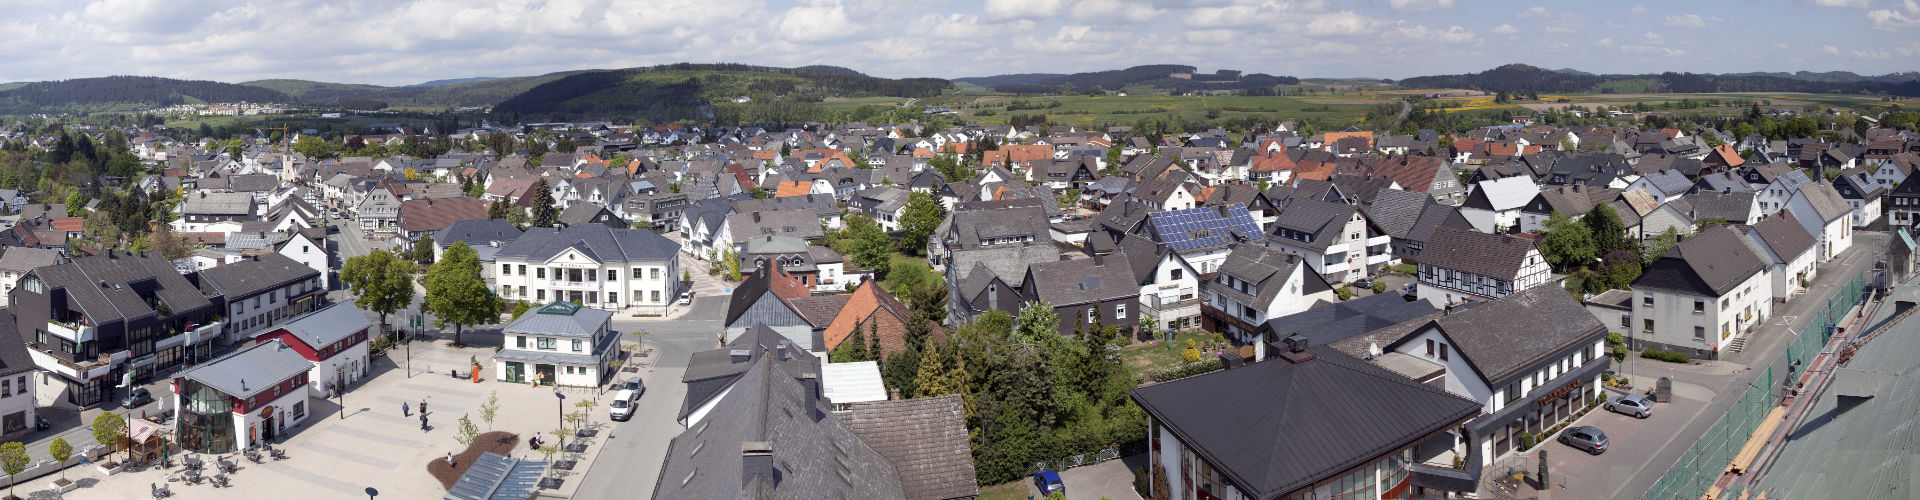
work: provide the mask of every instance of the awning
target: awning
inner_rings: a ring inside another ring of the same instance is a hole
[[[1603,357],[1555,378],[1543,387],[1534,389],[1499,411],[1477,417],[1467,424],[1470,433],[1477,436],[1483,436],[1512,420],[1515,416],[1532,411],[1539,407],[1539,398],[1567,386],[1577,380],[1590,379],[1610,366],[1610,358]]]
[[[1478,479],[1471,471],[1421,464],[1410,464],[1410,469],[1413,485],[1425,489],[1453,492],[1469,492],[1476,491],[1478,486]]]

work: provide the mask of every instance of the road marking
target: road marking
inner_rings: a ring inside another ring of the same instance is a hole
[[[1782,320],[1778,325],[1785,326],[1790,326],[1798,321],[1798,315],[1784,315]]]

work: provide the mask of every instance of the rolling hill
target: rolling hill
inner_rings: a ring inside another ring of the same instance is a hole
[[[0,114],[90,109],[128,108],[162,106],[198,101],[209,102],[291,102],[293,98],[275,89],[210,81],[181,80],[155,77],[131,76],[112,76],[28,83],[0,92]]]
[[[495,113],[532,120],[613,119],[644,119],[659,123],[683,120],[710,120],[723,114],[744,123],[786,123],[816,119],[818,112],[812,104],[828,97],[866,97],[870,96],[923,97],[938,95],[951,84],[946,80],[917,78],[903,79],[877,78],[844,68],[824,67],[781,68],[732,64],[680,64],[579,73],[543,83],[496,104]],[[741,96],[756,96],[747,104],[735,104],[731,99]]]
[[[489,106],[544,83],[584,71],[569,71],[536,76],[501,78],[478,78],[433,81],[411,86],[397,87],[319,82],[303,80],[261,80],[245,82],[240,84],[276,90],[286,93],[300,102],[329,105],[359,104],[364,105],[377,103],[387,106],[438,107]]]
[[[1613,84],[1635,81],[1636,86],[1644,86],[1644,92],[1697,93],[1720,92],[1743,92],[1876,93],[1920,97],[1920,76],[1913,73],[1898,73],[1881,77],[1859,77],[1847,81],[1840,72],[1819,74],[1801,72],[1793,75],[1768,73],[1724,74],[1667,73],[1638,75],[1598,75],[1560,70],[1550,70],[1523,64],[1509,64],[1478,73],[1413,77],[1398,81],[1403,88],[1461,88],[1495,92],[1542,92],[1565,93],[1601,92],[1611,89]]]
[[[997,91],[1020,93],[1040,93],[1064,90],[1068,88],[1116,90],[1132,86],[1149,86],[1175,91],[1210,90],[1231,90],[1270,87],[1300,83],[1298,78],[1255,73],[1243,75],[1241,71],[1221,70],[1212,74],[1197,73],[1196,67],[1184,65],[1144,65],[1125,69],[1067,74],[1013,74],[984,77],[962,78],[953,81],[984,86]]]

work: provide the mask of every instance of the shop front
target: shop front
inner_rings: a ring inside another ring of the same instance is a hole
[[[1531,434],[1538,440],[1551,439],[1551,436],[1540,436],[1548,429],[1570,420],[1584,407],[1602,395],[1598,377],[1610,364],[1603,362],[1591,362],[1560,376],[1512,401],[1499,411],[1476,418],[1467,425],[1470,435],[1479,437],[1481,445],[1490,452],[1483,455],[1487,464],[1521,448],[1523,434]]]

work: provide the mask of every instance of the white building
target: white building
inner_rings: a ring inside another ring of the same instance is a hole
[[[312,364],[285,343],[276,341],[260,343],[194,367],[175,377],[172,382],[173,407],[178,409],[178,443],[189,451],[207,454],[228,453],[253,446],[262,441],[273,442],[283,435],[288,427],[296,427],[310,416],[308,383]]]
[[[493,356],[496,380],[517,384],[558,385],[572,387],[598,387],[612,376],[611,362],[618,353],[619,334],[609,329],[612,312],[584,307],[569,302],[555,301],[545,306],[526,312],[503,329],[503,348]]]
[[[1481,181],[1474,188],[1460,207],[1461,214],[1479,231],[1488,233],[1503,232],[1520,224],[1521,210],[1540,193],[1539,187],[1528,176],[1511,176],[1498,179]]]
[[[20,278],[28,272],[41,267],[59,264],[67,261],[62,251],[57,250],[27,247],[10,247],[4,249],[4,253],[0,253],[0,307],[7,307],[12,290]]]
[[[1748,227],[1742,228],[1744,235],[1757,254],[1768,262],[1771,278],[1773,299],[1786,300],[1796,292],[1803,291],[1816,275],[1816,241],[1800,224],[1791,212],[1784,212]]]
[[[329,398],[334,389],[345,389],[357,384],[366,376],[369,366],[369,334],[372,324],[366,312],[349,302],[333,304],[288,322],[257,337],[263,341],[275,340],[285,343],[313,364],[308,377],[310,391],[314,397]]]
[[[37,405],[35,390],[36,381],[31,379],[38,378],[36,365],[22,339],[15,337],[0,340],[0,439],[12,440],[34,430]],[[12,314],[8,311],[6,321],[13,322]]]
[[[1236,247],[1224,262],[1212,280],[1201,282],[1203,328],[1225,334],[1239,345],[1258,343],[1256,330],[1270,318],[1285,316],[1306,310],[1320,295],[1333,296],[1331,286],[1308,266],[1301,255],[1276,250],[1253,244],[1244,244]]]
[[[1300,254],[1311,267],[1328,281],[1335,283],[1351,282],[1367,275],[1392,260],[1391,236],[1352,205],[1308,199],[1290,201],[1273,223],[1265,243],[1267,247]]]
[[[222,334],[227,342],[243,342],[287,319],[315,310],[326,300],[320,274],[300,263],[279,254],[265,254],[198,272],[202,289],[218,292],[226,299]]]
[[[1658,349],[1677,352],[1696,358],[1718,359],[1720,352],[1736,342],[1744,343],[1747,335],[1770,316],[1774,294],[1767,260],[1756,252],[1736,230],[1726,226],[1715,226],[1685,240],[1653,263],[1630,287],[1636,292],[1628,338],[1632,349]]]
[[[1497,299],[1533,287],[1547,284],[1550,279],[1549,267],[1533,242],[1527,239],[1508,235],[1497,235],[1443,226],[1435,228],[1418,265],[1417,297],[1428,301],[1436,307],[1445,307],[1468,299],[1485,300]]]
[[[1803,186],[1786,202],[1786,208],[1818,242],[1816,257],[1818,263],[1827,262],[1851,246],[1852,232],[1852,210],[1844,199],[1830,185],[1816,183]]]
[[[665,307],[675,301],[682,281],[677,259],[678,244],[652,231],[612,228],[598,224],[580,224],[561,229],[534,228],[502,247],[494,254],[495,288],[502,298],[540,303],[563,300],[587,306],[614,309],[630,307]]]

